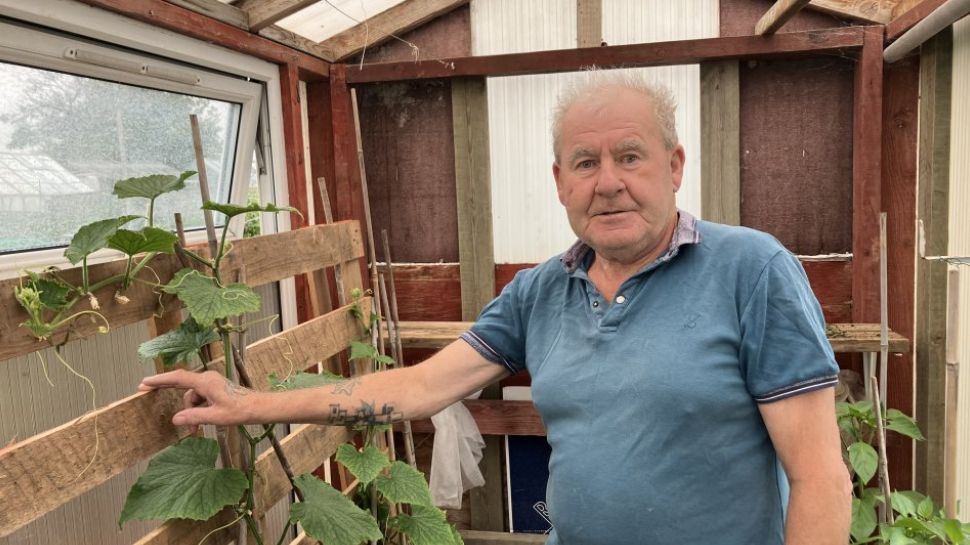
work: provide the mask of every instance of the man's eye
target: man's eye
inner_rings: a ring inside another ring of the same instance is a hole
[[[579,162],[576,167],[578,169],[588,169],[593,167],[594,165],[594,161],[592,160],[585,160],[580,162]]]
[[[622,156],[621,155],[620,161],[623,163],[628,164],[636,162],[639,158],[637,155],[633,154],[627,154]]]

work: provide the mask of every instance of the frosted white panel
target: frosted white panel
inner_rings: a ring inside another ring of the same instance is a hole
[[[966,99],[970,94],[970,17],[954,25],[950,168],[949,223],[949,255],[970,256],[970,102]],[[958,442],[957,501],[961,507],[959,517],[965,522],[970,521],[970,440],[970,267],[960,267],[960,322],[959,345]]]
[[[496,263],[540,262],[563,251],[575,239],[557,199],[551,169],[552,161],[551,114],[558,94],[576,74],[550,74],[488,79],[488,93],[494,248]],[[471,4],[473,54],[480,55],[574,48],[576,43],[576,0],[544,0],[532,2],[505,0],[473,0]],[[603,0],[603,37],[611,45],[718,36],[717,0],[692,0],[674,3]],[[678,205],[697,215],[700,211],[699,69],[696,65],[633,69],[645,73],[649,79],[671,88],[679,102],[677,125],[679,135],[688,152],[684,184],[678,196]]]

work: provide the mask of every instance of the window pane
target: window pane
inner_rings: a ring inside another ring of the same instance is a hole
[[[79,225],[122,214],[146,214],[146,199],[118,199],[111,194],[116,180],[151,174],[176,174],[196,168],[189,118],[192,112],[199,116],[211,197],[222,202],[228,201],[241,108],[239,104],[128,85],[0,62],[0,156],[0,253],[5,253],[66,245]],[[203,226],[197,177],[191,177],[182,191],[158,197],[154,215],[157,225],[174,229],[173,212],[181,212],[187,229]]]

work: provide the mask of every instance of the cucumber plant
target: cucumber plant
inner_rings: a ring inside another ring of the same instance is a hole
[[[113,189],[118,199],[141,198],[148,200],[145,216],[128,215],[100,220],[79,228],[64,254],[72,264],[80,264],[81,283],[77,286],[63,279],[56,270],[24,274],[15,290],[16,299],[28,315],[21,325],[39,340],[54,344],[54,336],[65,335],[56,346],[58,355],[82,318],[95,320],[103,334],[110,328],[94,292],[115,285],[114,302],[127,305],[126,290],[134,283],[148,284],[159,293],[173,294],[187,310],[189,316],[175,329],[139,345],[138,354],[145,359],[159,358],[166,368],[191,361],[215,341],[223,345],[226,379],[234,384],[232,333],[240,331],[231,319],[260,309],[260,297],[247,285],[223,280],[223,262],[232,247],[227,235],[232,217],[262,213],[299,212],[292,208],[251,202],[246,206],[205,202],[202,209],[221,213],[225,219],[215,254],[207,257],[177,246],[177,236],[154,225],[154,201],[165,193],[181,190],[194,172],[188,171],[178,176],[156,175],[120,180]],[[459,535],[447,522],[443,511],[433,506],[425,475],[405,463],[393,461],[377,446],[377,437],[388,430],[390,417],[372,410],[356,430],[361,434],[362,449],[350,443],[339,446],[336,458],[359,482],[352,500],[310,474],[296,476],[292,481],[302,500],[291,505],[289,521],[276,542],[283,543],[291,526],[299,523],[309,536],[329,545],[357,545],[363,542],[403,543],[404,535],[413,545],[450,545],[463,543]],[[129,492],[119,520],[119,526],[131,520],[209,519],[227,507],[237,515],[231,523],[244,522],[256,544],[266,543],[253,514],[256,448],[274,433],[270,425],[257,435],[240,425],[239,432],[250,448],[246,468],[218,467],[219,443],[204,437],[188,437],[156,455]],[[104,248],[116,249],[126,256],[124,272],[94,282],[90,281],[88,256]],[[196,266],[179,270],[167,284],[142,274],[159,254],[173,254],[177,250]],[[349,380],[337,375],[297,373],[273,382],[276,389],[327,386],[346,389]],[[353,343],[350,358],[370,360],[380,365],[394,364],[392,359],[379,355],[372,344]],[[140,229],[127,229],[136,219],[145,222]],[[350,312],[362,319],[358,304]],[[76,309],[81,301],[87,301],[88,308]],[[63,364],[94,386],[59,357]]]

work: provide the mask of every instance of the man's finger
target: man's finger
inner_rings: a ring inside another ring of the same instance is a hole
[[[183,370],[182,369],[150,376],[143,378],[139,386],[139,390],[147,390],[161,388],[192,388],[198,383],[200,375],[196,373]]]

